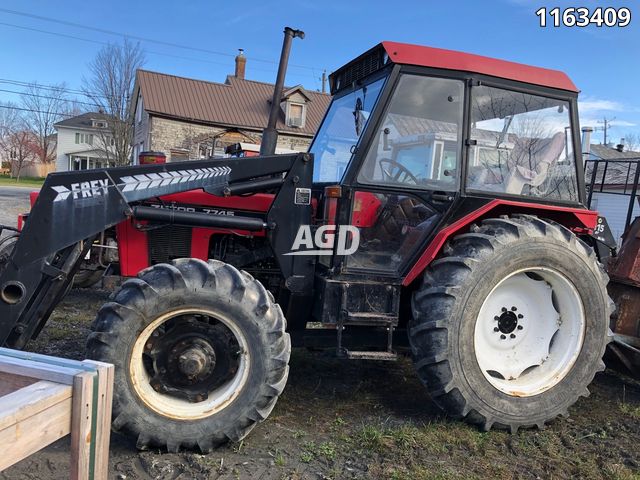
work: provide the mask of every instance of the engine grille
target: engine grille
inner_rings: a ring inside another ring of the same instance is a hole
[[[191,249],[192,229],[188,227],[176,226],[168,226],[148,231],[148,241],[149,257],[152,264],[161,263],[165,263],[177,258],[191,257]]]

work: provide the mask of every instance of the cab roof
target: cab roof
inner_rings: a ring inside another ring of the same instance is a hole
[[[580,91],[567,75],[560,71],[532,66],[478,55],[443,49],[389,41],[385,41],[346,65],[331,75],[336,81],[342,72],[347,73],[346,77],[352,77],[350,70],[364,71],[356,66],[360,63],[366,63],[364,70],[371,69],[371,63],[368,59],[382,52],[386,53],[387,59],[381,59],[377,62],[380,68],[390,62],[400,64],[420,66],[482,74],[514,81],[574,92]],[[332,87],[338,89],[348,83],[332,81]]]

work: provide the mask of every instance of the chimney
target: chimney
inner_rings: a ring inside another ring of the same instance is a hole
[[[623,152],[624,150],[624,144],[622,143],[616,145],[616,150],[619,152]]]
[[[245,79],[246,59],[244,55],[244,50],[239,48],[239,52],[235,59],[235,77],[241,79]]]
[[[590,155],[591,135],[593,131],[593,127],[582,127],[582,146],[581,150],[582,150],[583,157],[586,161]]]

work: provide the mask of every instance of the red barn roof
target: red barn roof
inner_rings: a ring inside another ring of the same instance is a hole
[[[516,81],[576,92],[579,90],[565,73],[555,70],[548,69],[472,54],[455,51],[395,42],[387,41],[381,43],[392,62],[396,63],[477,73]]]

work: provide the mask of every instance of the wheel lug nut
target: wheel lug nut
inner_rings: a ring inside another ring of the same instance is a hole
[[[516,335],[512,333],[511,335],[510,333],[510,338],[512,339],[516,338]]]
[[[500,317],[498,316],[494,316],[494,320],[497,321],[501,320],[500,319]]]
[[[506,337],[503,333],[500,337],[502,340],[506,339]]]
[[[494,327],[494,332],[498,332],[499,330],[499,328],[498,327]]]
[[[523,326],[522,325],[518,325],[517,328],[518,330],[522,330],[523,328]]]
[[[517,311],[517,307],[513,306],[511,308],[512,311]]]
[[[520,319],[524,317],[523,316],[522,314],[518,314],[518,318]]]
[[[506,307],[502,307],[501,311],[503,312],[507,312],[507,308]]]

